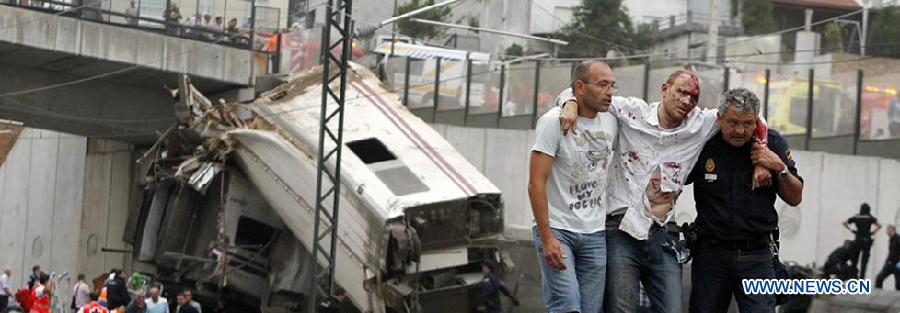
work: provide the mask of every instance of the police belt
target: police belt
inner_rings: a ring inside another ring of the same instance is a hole
[[[769,236],[754,238],[755,239],[739,240],[724,240],[709,236],[704,236],[701,241],[718,248],[728,250],[745,250],[743,251],[769,248],[771,240]]]

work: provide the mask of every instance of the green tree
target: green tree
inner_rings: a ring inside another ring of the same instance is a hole
[[[424,40],[440,37],[444,35],[446,28],[438,26],[413,22],[408,19],[404,19],[398,22],[398,29],[401,34]],[[425,11],[415,17],[420,19],[437,21],[442,22],[448,22],[451,16],[451,8],[445,5],[444,7],[436,8]],[[417,0],[413,0],[409,3],[398,7],[398,14],[403,14],[420,8],[426,6],[432,5],[436,2],[433,0],[427,0],[421,1]]]
[[[843,37],[843,29],[839,23],[835,22],[831,22],[826,25],[823,37],[823,52],[825,53],[844,52]]]
[[[468,26],[476,28],[477,28],[481,27],[479,26],[480,22],[479,21],[479,17],[475,16],[471,16],[469,17],[468,18]],[[476,33],[478,33],[478,31],[473,31]]]
[[[656,37],[656,30],[652,24],[645,23],[638,26],[632,37],[632,43],[637,49],[641,50],[645,50],[652,47],[654,45]]]
[[[622,5],[623,0],[582,0],[582,4],[575,9],[573,23],[563,28],[557,36],[569,40],[569,45],[563,48],[561,54],[575,56],[604,56],[608,50],[615,50],[627,53],[646,49],[652,46],[655,35],[655,31],[651,25],[645,23],[635,29],[628,15],[627,11]]]
[[[514,43],[506,49],[505,50],[505,56],[510,57],[520,57],[524,55],[524,50],[522,46],[515,43]]]
[[[900,7],[896,6],[891,6],[884,8],[877,12],[873,12],[872,17],[868,31],[866,52],[868,56],[878,56],[885,57],[900,58],[900,45],[897,41],[900,36]]]
[[[756,35],[774,32],[776,28],[773,12],[773,7],[769,0],[745,0],[741,1],[742,17],[742,24],[746,35]]]

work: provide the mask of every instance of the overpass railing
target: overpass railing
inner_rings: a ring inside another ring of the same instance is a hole
[[[165,35],[206,42],[226,46],[263,52],[275,52],[276,48],[270,46],[269,37],[285,28],[287,23],[279,8],[257,5],[255,1],[237,0],[77,0],[0,0],[0,5],[14,6],[101,23],[159,33]],[[192,12],[183,14],[179,12]]]

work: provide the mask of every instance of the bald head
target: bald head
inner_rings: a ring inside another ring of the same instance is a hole
[[[612,71],[610,67],[605,63],[601,61],[595,60],[587,60],[580,63],[576,66],[574,70],[571,84],[573,88],[575,83],[575,82],[579,80],[587,82],[587,81],[591,81],[592,75],[590,74],[597,74],[598,71],[605,71],[611,73]]]
[[[594,60],[588,60],[577,65],[573,74],[572,91],[577,100],[578,106],[578,115],[583,117],[594,118],[598,112],[606,112],[611,104],[612,98],[616,91],[616,82],[611,69],[608,65],[603,62]]]

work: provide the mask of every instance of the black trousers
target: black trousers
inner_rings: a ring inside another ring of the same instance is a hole
[[[0,311],[4,310],[7,308],[9,299],[9,296],[0,296]]]
[[[896,268],[896,262],[886,261],[881,271],[877,274],[876,279],[875,286],[880,289],[883,287],[883,283],[887,276],[894,275],[895,285],[895,290],[900,290],[900,275]]]
[[[739,311],[743,313],[775,313],[776,297],[772,295],[751,295],[745,294],[741,283],[742,279],[775,279],[773,256],[768,247],[746,250],[726,249],[701,241],[695,248],[692,266],[692,288],[689,309],[689,313],[727,313],[733,295],[737,303]]]
[[[857,276],[856,268],[853,267],[845,263],[835,262],[827,262],[824,266],[823,270],[823,274],[825,274],[826,278],[831,278],[833,277],[842,280],[846,280],[854,278]]]
[[[499,295],[496,295],[492,296],[488,296],[484,298],[484,302],[485,310],[486,313],[501,313],[502,309],[500,300]]]
[[[851,258],[851,266],[858,269],[859,276],[857,277],[861,279],[865,278],[866,270],[871,248],[873,243],[873,239],[869,238],[858,238],[853,242],[853,246]],[[859,265],[857,268],[857,264]]]

